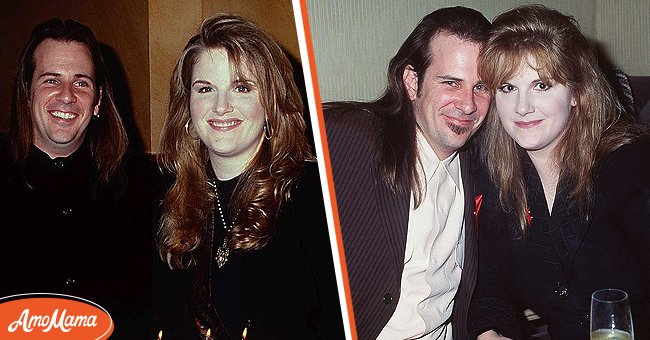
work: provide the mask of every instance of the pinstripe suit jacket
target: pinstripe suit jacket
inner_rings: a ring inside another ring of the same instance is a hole
[[[375,339],[394,313],[400,294],[400,285],[403,269],[408,225],[410,196],[406,194],[396,194],[380,180],[379,169],[382,121],[375,115],[366,111],[334,108],[326,110],[324,115],[337,201],[357,333],[360,340]],[[473,187],[469,172],[469,152],[461,151],[461,170],[466,201],[464,210],[466,231],[465,258],[460,287],[455,298],[452,320],[454,339],[468,339],[466,324],[469,305],[476,281],[477,267],[477,242],[473,219],[474,201]]]

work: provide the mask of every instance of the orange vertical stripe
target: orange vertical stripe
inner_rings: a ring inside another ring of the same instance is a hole
[[[323,147],[323,151],[331,205],[335,227],[336,240],[339,253],[339,258],[344,286],[350,329],[353,340],[357,340],[357,335],[348,277],[345,256],[338,212],[332,172],[329,151],[327,144],[326,133],[319,89],[311,34],[310,31],[306,0],[300,0],[302,16],[308,53],[308,60],[310,67],[318,120],[320,131],[321,143]]]

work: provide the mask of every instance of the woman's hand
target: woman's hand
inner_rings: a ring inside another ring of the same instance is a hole
[[[512,339],[502,336],[496,332],[492,330],[484,332],[477,337],[477,340],[512,340]]]

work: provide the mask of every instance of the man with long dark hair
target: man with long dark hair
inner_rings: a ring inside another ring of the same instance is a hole
[[[72,20],[51,19],[36,26],[21,56],[15,81],[10,116],[10,129],[0,140],[0,194],[4,203],[0,208],[4,246],[0,248],[0,266],[3,271],[3,279],[0,283],[0,296],[35,292],[67,294],[91,300],[107,309],[115,321],[115,335],[140,338],[140,334],[125,322],[133,321],[134,327],[147,326],[145,321],[139,319],[146,310],[151,278],[149,267],[151,259],[150,235],[153,186],[148,168],[142,158],[126,157],[128,142],[124,126],[115,106],[107,71],[97,40],[89,27]]]
[[[490,95],[478,76],[476,60],[482,45],[487,40],[490,22],[477,11],[462,7],[438,9],[426,16],[408,37],[390,63],[387,90],[381,98],[369,103],[349,102],[324,104],[327,134],[357,331],[360,339],[404,339],[409,338],[452,339],[467,339],[466,324],[467,313],[476,278],[476,238],[473,215],[475,204],[471,180],[468,175],[470,165],[469,154],[465,145],[480,126],[488,110]]]

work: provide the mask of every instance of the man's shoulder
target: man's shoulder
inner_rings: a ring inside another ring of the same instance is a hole
[[[4,131],[0,131],[0,148],[3,152],[7,152],[9,148],[9,143],[8,132]]]
[[[156,162],[156,155],[143,152],[129,152],[125,155],[123,165],[126,170],[126,174],[131,182],[139,188],[147,188],[152,190],[159,186],[164,184],[164,175],[162,171],[158,166]]]
[[[379,116],[369,108],[368,103],[354,102],[331,102],[323,104],[323,109],[325,122],[327,125],[342,126],[349,126],[359,128],[376,126],[381,124],[381,120]]]
[[[375,144],[380,138],[383,127],[382,120],[378,114],[370,110],[366,103],[345,102],[323,103],[324,118],[328,142],[331,144],[344,143],[349,145],[358,143],[367,144]]]
[[[381,119],[371,112],[367,110],[350,107],[324,107],[325,122],[327,142],[334,179],[338,191],[342,190],[356,178],[371,178],[377,173],[380,160],[383,142],[382,125]]]
[[[11,150],[8,136],[7,132],[3,131],[0,131],[0,166],[4,166],[3,167],[7,166],[11,163],[10,158],[11,160]]]

